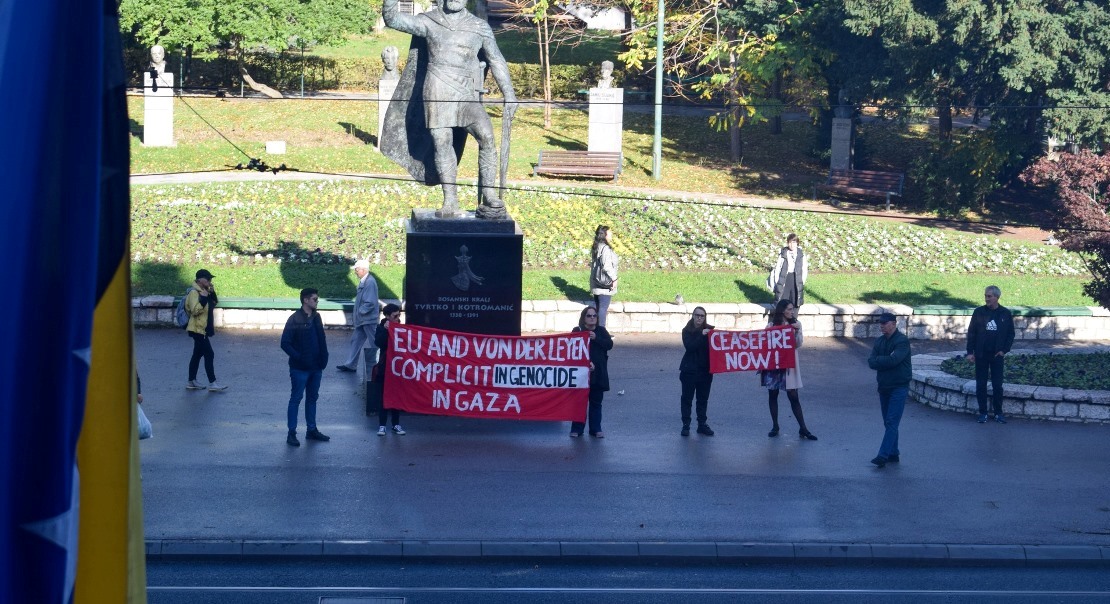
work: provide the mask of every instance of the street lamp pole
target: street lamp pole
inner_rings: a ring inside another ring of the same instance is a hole
[[[652,160],[652,167],[654,180],[661,180],[662,176],[661,138],[662,134],[662,104],[663,82],[663,43],[664,21],[664,0],[657,0],[657,29],[656,52],[656,73],[654,107],[654,130]]]

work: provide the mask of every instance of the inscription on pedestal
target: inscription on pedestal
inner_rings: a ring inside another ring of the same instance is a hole
[[[173,103],[174,73],[160,73],[155,80],[151,80],[151,72],[147,71],[143,73],[144,89],[144,110],[143,143],[147,146],[174,146],[173,125]]]
[[[449,221],[436,220],[431,210],[417,210],[406,224],[407,250],[405,293],[405,314],[407,323],[463,332],[502,335],[520,335],[522,286],[523,235],[515,221],[491,221],[474,219],[471,213],[466,217]],[[490,222],[507,223],[506,228],[490,229]]]
[[[851,119],[841,118],[835,118],[832,120],[831,153],[830,168],[836,170],[851,170],[853,165],[852,156],[852,147],[853,127]]]
[[[589,92],[589,118],[588,151],[613,152],[622,152],[623,132],[623,88],[592,88]]]
[[[378,121],[377,138],[379,148],[382,135],[385,117],[391,100],[398,85],[398,79],[390,80],[379,80],[378,95]]]

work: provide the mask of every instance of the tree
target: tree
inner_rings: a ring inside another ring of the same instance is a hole
[[[244,51],[264,47],[277,51],[308,45],[342,42],[347,34],[367,32],[374,19],[369,6],[361,0],[122,0],[120,6],[122,30],[143,45],[161,44],[169,49],[183,50],[190,57],[193,51],[222,46],[232,51],[241,67]]]
[[[789,66],[804,66],[791,51],[795,47],[785,43],[791,28],[800,23],[803,12],[799,0],[688,0],[667,3],[664,37],[664,70],[669,75],[673,90],[680,96],[707,99],[721,97],[725,99],[725,110],[709,122],[719,129],[730,131],[732,159],[738,162],[742,153],[741,127],[747,120],[763,120],[779,111],[770,97],[775,83]],[[619,56],[629,68],[644,71],[656,58],[656,22],[657,0],[632,0],[627,3],[635,22],[649,24],[631,31],[627,40],[628,51]]]
[[[1064,249],[1081,253],[1093,279],[1084,285],[1084,291],[1102,307],[1110,309],[1110,210],[1110,151],[1098,155],[1082,149],[1078,154],[1060,154],[1058,158],[1045,157],[1037,161],[1024,172],[1022,179],[1030,183],[1047,187],[1053,196],[1058,214],[1056,235]]]

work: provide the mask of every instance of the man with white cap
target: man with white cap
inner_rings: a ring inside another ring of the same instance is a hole
[[[357,261],[352,268],[359,278],[359,282],[353,308],[353,318],[354,328],[350,342],[350,350],[346,362],[337,366],[338,371],[351,372],[356,371],[356,365],[360,353],[365,346],[369,363],[375,363],[377,359],[377,350],[374,343],[374,331],[377,326],[380,312],[377,282],[370,273],[370,265],[368,260],[362,259]]]

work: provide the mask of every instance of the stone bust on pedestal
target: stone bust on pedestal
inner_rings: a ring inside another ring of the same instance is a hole
[[[606,60],[601,63],[601,75],[596,88],[607,89],[612,87],[612,73],[614,69],[614,65],[612,61]]]
[[[165,52],[164,48],[159,45],[154,45],[150,51],[150,60],[149,69],[156,71],[159,76],[163,75],[166,69]]]
[[[397,71],[397,67],[399,59],[399,49],[395,46],[386,46],[381,53],[381,58],[383,62],[383,71],[380,80],[397,80],[399,77]]]

